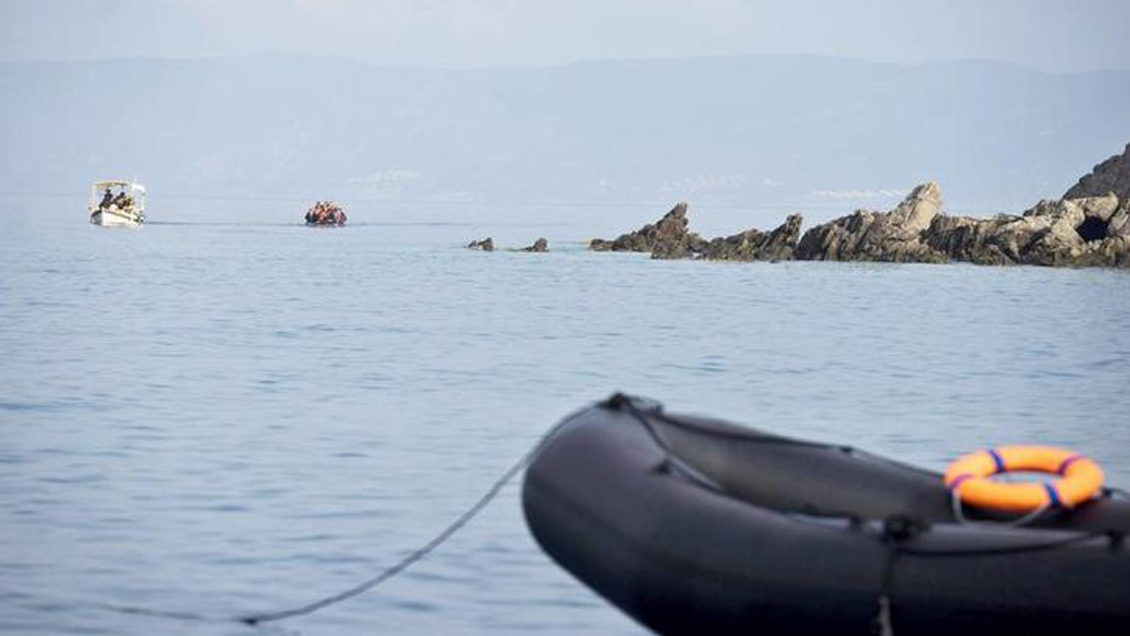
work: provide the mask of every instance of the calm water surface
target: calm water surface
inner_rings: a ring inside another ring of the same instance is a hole
[[[416,548],[472,502],[560,416],[618,389],[656,397],[673,409],[723,416],[781,433],[845,442],[937,469],[963,451],[1001,442],[1064,444],[1099,458],[1113,483],[1130,486],[1130,273],[1113,271],[802,263],[752,264],[653,262],[642,256],[586,253],[582,240],[654,219],[655,211],[595,213],[549,225],[476,223],[398,224],[354,214],[351,227],[320,231],[287,222],[300,214],[263,207],[255,216],[181,214],[136,231],[87,227],[78,202],[0,199],[6,226],[0,243],[0,631],[16,634],[490,634],[509,633],[630,635],[644,632],[555,566],[537,548],[522,522],[516,484],[441,550],[380,589],[319,613],[261,629],[124,615],[98,608],[102,604],[140,604],[173,610],[225,614],[286,608],[349,587]],[[477,253],[459,246],[487,234],[506,247],[549,238],[551,254]]]

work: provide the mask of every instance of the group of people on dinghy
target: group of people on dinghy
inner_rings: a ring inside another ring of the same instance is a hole
[[[347,218],[342,208],[332,201],[318,201],[308,209],[305,215],[305,221],[307,225],[333,225],[340,226],[345,224]]]

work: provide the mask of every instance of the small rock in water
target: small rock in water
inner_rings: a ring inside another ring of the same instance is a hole
[[[470,249],[475,249],[487,252],[492,252],[494,249],[493,241],[491,237],[480,240],[474,240],[466,246]]]
[[[532,245],[522,248],[521,251],[528,252],[536,252],[540,253],[548,251],[548,241],[542,237],[538,237]]]

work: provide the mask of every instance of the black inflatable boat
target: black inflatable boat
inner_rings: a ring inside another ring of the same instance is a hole
[[[1130,634],[1130,551],[1123,538],[1130,525],[1130,503],[1110,491],[1073,509],[1048,509],[1019,527],[998,516],[956,509],[940,475],[848,448],[779,437],[714,420],[668,414],[656,405],[619,395],[564,420],[535,454],[526,473],[522,496],[527,523],[539,543],[559,564],[629,615],[659,633],[674,635],[826,634],[837,635],[880,633],[962,636],[972,634]]]

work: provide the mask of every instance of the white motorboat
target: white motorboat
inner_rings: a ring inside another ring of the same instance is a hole
[[[120,226],[137,227],[145,222],[145,204],[146,190],[145,186],[134,181],[116,180],[96,181],[92,186],[88,208],[89,217],[92,224],[104,226]]]

